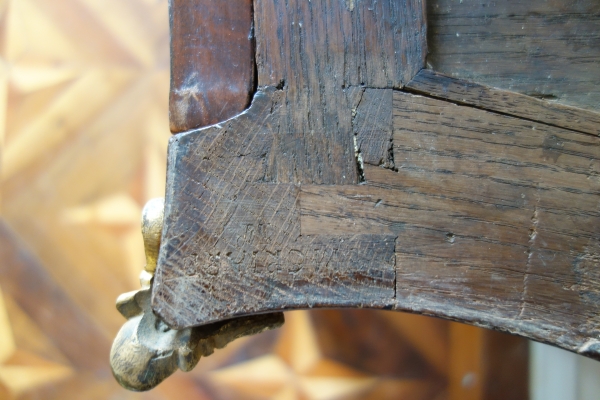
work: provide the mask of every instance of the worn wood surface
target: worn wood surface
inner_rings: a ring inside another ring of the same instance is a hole
[[[424,6],[422,0],[364,2],[319,0],[307,2],[303,0],[284,1],[256,0],[254,12],[257,49],[258,87],[275,87],[282,90],[283,99],[277,122],[273,126],[273,143],[269,158],[266,180],[281,183],[347,184],[356,182],[358,178],[352,135],[347,134],[352,130],[352,116],[349,95],[355,86],[365,86],[371,88],[400,88],[423,67],[426,53],[426,33]]]
[[[394,160],[397,171],[365,166],[366,185],[345,187],[304,186],[301,194],[302,234],[396,233],[396,306],[413,311],[431,313],[496,327],[594,355],[598,305],[595,299],[600,227],[598,210],[600,182],[596,171],[600,165],[600,141],[596,137],[418,96],[397,92],[394,101]]]
[[[170,0],[171,50],[171,83],[169,105],[170,129],[174,133],[205,126],[230,118],[244,110],[249,104],[255,87],[254,36],[252,23],[253,9],[252,0],[231,0],[220,2],[209,0]]]
[[[273,183],[268,180],[268,154],[272,151],[273,135],[270,128],[277,119],[278,101],[284,95],[275,89],[265,93],[258,93],[249,111],[220,127],[208,128],[200,134],[181,134],[172,139],[169,162],[176,174],[168,175],[164,234],[154,286],[155,300],[154,309],[170,324],[177,328],[218,320],[233,311],[232,317],[251,308],[255,312],[276,309],[285,303],[285,308],[305,308],[313,305],[348,306],[358,303],[374,307],[384,293],[391,299],[394,293],[394,236],[382,234],[307,237],[300,235],[299,185],[291,183]],[[346,268],[348,258],[354,261],[350,274],[339,274]],[[364,281],[364,285],[354,285],[357,279]]]
[[[0,55],[7,72],[0,84],[6,96],[0,97],[0,107],[5,113],[1,168],[0,302],[0,399],[189,399],[240,400],[293,395],[307,399],[322,399],[324,385],[333,396],[349,399],[451,398],[447,380],[451,348],[447,335],[454,323],[402,313],[355,310],[295,311],[286,314],[286,324],[279,330],[239,340],[201,361],[193,372],[175,374],[149,393],[128,393],[115,382],[108,365],[110,344],[123,320],[113,305],[118,293],[139,288],[138,276],[144,260],[140,221],[141,208],[149,198],[163,196],[168,138],[169,46],[167,1],[138,0],[18,0],[2,8],[3,44]],[[472,346],[467,352],[451,352],[460,358],[478,350]],[[509,386],[518,375],[503,382]],[[418,375],[411,367],[419,363]]]
[[[419,93],[461,104],[489,110],[551,125],[600,136],[600,116],[598,108],[593,112],[574,107],[570,107],[504,90],[492,88],[484,85],[447,76],[424,68],[406,85],[406,89],[415,93]]]
[[[360,97],[357,104],[353,109],[353,132],[355,136],[355,141],[357,156],[360,156],[359,163],[366,163],[384,166],[392,166],[392,133],[393,129],[392,116],[392,101],[393,89],[368,89],[361,89]]]
[[[151,293],[153,277],[156,267],[164,219],[164,198],[157,198],[149,201],[143,209],[141,229],[146,257],[146,264],[140,276],[141,289],[121,294],[116,300],[116,308],[126,320],[117,335],[110,350],[110,365],[114,377],[124,388],[134,391],[147,391],[153,389],[179,369],[188,372],[192,370],[201,358],[210,355],[217,349],[221,349],[231,342],[244,336],[255,335],[271,329],[279,328],[284,322],[283,313],[269,313],[225,320],[206,325],[180,330],[170,329],[151,309]]]
[[[377,2],[297,1],[256,1],[254,9],[259,89],[250,108],[238,117],[206,130],[174,136],[170,148],[164,235],[154,289],[153,308],[175,327],[195,325],[245,312],[249,308],[261,313],[267,303],[272,307],[303,308],[314,305],[345,306],[360,304],[375,306],[383,294],[392,299],[394,292],[394,236],[376,234],[305,238],[300,234],[298,198],[301,184],[355,184],[360,180],[361,168],[356,155],[352,105],[361,108],[360,115],[369,115],[369,103],[381,104],[380,97],[368,94],[362,104],[356,86],[399,88],[422,68],[426,49],[424,8],[421,0],[412,0],[402,3],[389,0]],[[349,258],[355,260],[350,275],[338,274]],[[387,155],[387,145],[379,148]],[[369,116],[375,122],[375,113]]]
[[[259,107],[268,97],[258,97],[248,113],[222,128],[174,138],[170,153],[172,169],[179,174],[170,176],[167,214],[172,218],[162,251],[162,274],[155,299],[155,310],[174,326],[188,326],[214,321],[223,317],[288,308],[346,306],[391,308],[435,315],[508,331],[597,357],[598,306],[595,271],[598,265],[600,140],[597,136],[402,92],[393,93],[394,122],[393,147],[394,169],[363,163],[365,183],[358,185],[286,185],[264,182],[266,150],[249,144],[266,128],[257,127],[257,134],[239,137],[226,133],[239,131],[235,124],[247,126],[250,120],[267,121],[277,107],[271,102]],[[195,256],[196,263],[188,262],[189,270],[177,269],[179,254]],[[244,154],[231,166],[235,153]],[[214,192],[228,195],[215,199]],[[212,224],[213,214],[220,222]]]
[[[538,3],[516,4],[510,18],[526,13],[538,23],[530,39],[502,36],[490,41],[470,40],[469,45],[489,44],[492,62],[477,68],[489,74],[464,75],[493,85],[498,75],[521,83],[510,88],[530,95],[516,94],[482,85],[448,77],[422,70],[426,48],[423,4],[417,0],[404,2],[266,1],[254,1],[258,89],[250,107],[241,115],[205,129],[185,133],[171,139],[163,237],[153,295],[153,309],[173,327],[183,328],[246,315],[298,308],[339,307],[385,308],[432,315],[511,332],[600,359],[597,276],[600,248],[600,139],[595,124],[599,114],[535,100],[557,97],[568,103],[571,88],[592,108],[595,96],[588,90],[596,72],[585,69],[594,64],[594,23],[583,14],[595,11],[594,5],[579,5],[577,13],[553,19],[554,4],[539,19],[529,11],[542,7]],[[537,37],[555,30],[559,37],[548,46],[566,46],[565,29],[578,20],[588,21],[591,38],[583,34],[580,58],[570,58],[574,80],[549,96],[539,74],[565,67],[563,61],[551,58],[537,69],[527,62],[543,63],[545,57],[522,58],[523,67],[492,47],[506,40],[509,46],[532,46]],[[492,4],[499,17],[488,18],[485,2],[459,18],[466,33],[488,23],[501,30],[513,25],[501,23],[506,8]],[[429,62],[434,66],[440,62],[444,25],[433,11],[440,2],[428,4],[436,40]],[[461,63],[476,64],[486,47],[469,48]],[[452,45],[443,56],[462,52],[460,45]]]
[[[431,69],[457,78],[465,79],[543,99],[596,111],[600,108],[600,2],[593,0],[564,0],[558,1],[536,0],[500,1],[478,0],[472,1],[430,0],[427,4],[428,36],[429,53],[427,60]]]

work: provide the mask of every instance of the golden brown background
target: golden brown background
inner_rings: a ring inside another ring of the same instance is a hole
[[[1,62],[0,100],[1,156],[0,275],[0,399],[316,399],[518,399],[526,392],[527,341],[444,321],[396,313],[355,310],[287,313],[283,329],[238,341],[201,362],[192,374],[177,373],[154,391],[140,395],[122,390],[112,378],[108,365],[109,345],[124,320],[113,305],[118,294],[139,288],[137,278],[144,264],[143,247],[139,226],[141,207],[150,198],[163,196],[168,137],[168,13],[166,0],[10,0],[0,2]]]

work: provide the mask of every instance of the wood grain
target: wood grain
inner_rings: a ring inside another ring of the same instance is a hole
[[[377,88],[398,88],[411,79],[423,66],[426,53],[426,28],[423,2],[419,0],[366,2],[352,1],[351,5],[344,2],[325,0],[306,2],[298,0],[285,1],[279,0],[257,0],[255,6],[258,76],[259,86],[276,86],[282,83],[292,90],[308,89],[318,93],[318,82],[333,86],[337,83],[338,89],[353,86],[363,86]]]
[[[282,88],[285,98],[275,133],[275,139],[269,163],[269,180],[283,183],[350,184],[358,181],[352,134],[352,115],[346,93],[353,92],[355,86],[374,88],[402,87],[423,67],[426,53],[426,26],[422,0],[363,2],[349,2],[325,0],[306,1],[258,0],[255,4],[254,16],[256,27],[258,86]]]
[[[600,182],[594,172],[600,160],[600,143],[596,137],[431,99],[398,92],[394,96],[394,159],[397,172],[365,165],[366,185],[343,187],[303,187],[301,195],[302,234],[396,233],[397,307],[411,311],[431,313],[498,328],[597,357],[593,345],[598,327],[597,304],[593,293],[596,279],[598,240],[600,236],[598,215]]]
[[[117,385],[108,367],[108,347],[123,319],[113,305],[118,293],[139,287],[138,276],[144,261],[140,225],[141,206],[151,197],[164,196],[165,158],[168,139],[169,45],[167,0],[63,0],[56,2],[41,0],[18,0],[2,8],[3,47],[0,51],[6,73],[1,81],[2,169],[0,224],[10,232],[10,239],[0,238],[0,271],[0,399],[21,399],[243,399],[293,395],[309,399],[322,399],[324,386],[335,396],[375,400],[404,398],[439,399],[448,393],[444,360],[448,359],[447,333],[453,323],[401,313],[354,310],[328,310],[322,315],[300,311],[286,313],[287,324],[280,330],[235,342],[205,359],[190,373],[176,373],[149,393],[129,393]],[[416,359],[421,365],[418,376],[412,367]],[[508,385],[519,376],[503,381]]]
[[[171,150],[172,164],[179,175],[170,177],[171,198],[181,205],[166,226],[172,226],[162,268],[163,273],[154,308],[171,323],[194,325],[233,315],[299,307],[344,306],[355,300],[354,306],[398,309],[441,316],[487,327],[494,327],[597,357],[594,339],[597,328],[593,270],[597,264],[598,214],[600,183],[595,172],[600,164],[600,138],[591,135],[420,96],[394,92],[394,170],[364,164],[365,183],[360,185],[295,185],[260,183],[265,175],[265,152],[245,136],[235,138],[236,124],[245,125],[252,120],[268,121],[277,106],[266,102],[211,134],[181,136]],[[202,266],[218,260],[218,268],[190,268],[187,278],[177,268],[178,253],[194,255]],[[332,264],[315,264],[307,249],[328,248],[346,256]],[[329,267],[334,267],[336,285],[326,284],[332,277]],[[294,263],[289,248],[302,253]],[[250,228],[253,232],[252,240],[241,240]],[[240,166],[229,167],[237,152]],[[385,260],[392,260],[396,272],[390,271]],[[258,126],[252,138],[267,128]],[[222,222],[211,224],[214,213]],[[391,238],[396,247],[385,247]],[[225,193],[216,201],[213,193]],[[388,258],[392,249],[396,258]],[[252,263],[247,254],[255,255]]]
[[[209,0],[170,0],[171,48],[171,84],[169,106],[171,132],[176,133],[213,124],[230,118],[244,110],[249,104],[255,88],[254,37],[252,16],[253,10],[252,0],[231,0],[223,2],[216,2]]]
[[[353,184],[359,181],[359,165],[355,151],[352,104],[357,104],[356,136],[360,137],[371,134],[365,127],[377,121],[381,115],[370,111],[384,104],[390,111],[391,87],[400,87],[422,68],[426,49],[423,7],[421,0],[412,0],[402,3],[389,0],[372,4],[360,2],[352,6],[343,2],[321,0],[309,1],[255,1],[254,13],[257,45],[256,56],[259,88],[249,109],[239,116],[216,126],[174,137],[170,146],[164,234],[153,294],[153,308],[172,326],[180,328],[249,312],[258,312],[284,304],[286,309],[317,306],[346,306],[357,303],[375,307],[382,294],[392,299],[394,290],[394,236],[375,234],[329,238],[325,236],[308,237],[300,236],[299,191],[302,184]],[[358,85],[386,88],[381,92],[369,91],[361,107]],[[349,275],[340,275],[338,271],[349,257],[355,261]],[[389,148],[390,124],[384,128],[383,151]]]
[[[596,0],[548,1],[544,0],[494,1],[480,0],[459,2],[452,0],[432,0],[427,2],[428,34],[429,51],[427,62],[431,69],[450,76],[475,82],[597,112],[600,106],[600,6]]]
[[[341,306],[357,303],[369,305],[386,293],[393,297],[394,267],[394,238],[381,235],[365,235],[329,238],[322,236],[314,238],[300,236],[298,201],[299,185],[265,183],[269,146],[272,142],[271,121],[275,119],[282,93],[272,89],[268,94],[258,93],[249,111],[220,127],[208,128],[199,135],[194,133],[178,135],[172,139],[170,149],[171,173],[168,177],[165,216],[165,228],[154,285],[154,310],[172,325],[179,328],[192,321],[192,325],[221,320],[223,315],[262,311],[283,305],[287,308],[304,308],[318,305]],[[349,275],[338,273],[348,258],[356,262]]]
[[[370,89],[368,88],[363,90],[357,105],[353,109],[353,130],[356,137],[356,142],[357,150],[361,158],[360,162],[374,165],[387,166],[391,166],[392,133],[393,129],[392,114],[392,101],[393,89]]]
[[[594,125],[563,108],[503,94],[495,89],[451,81],[468,101],[463,105],[391,90],[403,87],[422,66],[424,22],[421,3],[380,2],[371,9],[367,3],[256,1],[256,54],[259,90],[247,112],[216,126],[174,137],[170,144],[166,221],[153,295],[153,309],[172,326],[182,328],[244,315],[284,309],[343,306],[395,309],[434,315],[511,332],[598,358],[599,352],[595,270],[598,263],[600,139],[587,133]],[[448,79],[419,89],[439,98]],[[485,111],[486,96],[494,96],[496,113]],[[406,55],[391,70],[384,65],[399,54]],[[388,112],[393,109],[393,136]],[[361,63],[368,58],[378,69]],[[531,110],[514,111],[523,103]]]
[[[596,135],[600,135],[600,114],[578,108],[565,106],[556,103],[517,93],[493,88],[484,85],[447,76],[427,69],[422,69],[405,87],[412,92],[426,95],[462,104],[515,116],[525,119],[542,122],[546,124]]]

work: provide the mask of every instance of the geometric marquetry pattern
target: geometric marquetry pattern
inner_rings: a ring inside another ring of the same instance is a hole
[[[354,310],[289,313],[283,329],[236,341],[200,363],[193,373],[177,373],[150,393],[138,394],[121,390],[112,377],[107,363],[110,344],[124,320],[113,305],[118,294],[138,288],[138,276],[144,264],[139,212],[149,198],[163,196],[168,138],[168,13],[166,0],[8,0],[0,3],[0,142],[1,146],[0,283],[0,399],[318,399],[444,399],[449,392],[449,322],[393,313]]]
[[[122,390],[116,385],[108,367],[108,348],[123,319],[115,310],[114,302],[118,293],[138,288],[137,276],[144,263],[143,246],[139,228],[141,207],[147,199],[163,195],[168,127],[168,44],[167,1],[149,0],[10,0],[0,3],[0,135],[2,139],[1,190],[2,202],[0,215],[4,229],[0,244],[4,249],[0,261],[0,398],[80,399],[139,398]],[[25,256],[8,262],[7,246]],[[27,285],[35,287],[24,297]],[[158,394],[144,397],[160,398]]]

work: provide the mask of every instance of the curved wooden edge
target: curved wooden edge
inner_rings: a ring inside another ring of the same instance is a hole
[[[600,114],[587,110],[549,102],[525,95],[500,89],[490,87],[466,80],[454,78],[428,69],[423,69],[406,85],[406,89],[412,92],[475,107],[534,121],[542,122],[549,125],[596,135],[600,135]]]
[[[151,199],[142,210],[142,233],[147,263],[140,277],[141,289],[123,294],[117,298],[117,310],[127,319],[117,334],[110,351],[110,362],[112,373],[121,386],[131,391],[146,391],[155,387],[177,370],[188,371],[192,370],[202,357],[212,354],[215,349],[223,348],[230,342],[243,336],[251,335],[279,327],[283,324],[284,318],[282,313],[272,313],[256,316],[251,316],[216,322],[198,327],[179,329],[172,329],[151,309],[150,298],[153,274],[156,267],[156,256],[158,255],[163,224],[164,198]]]
[[[376,108],[375,103],[391,97],[393,113],[391,165],[362,161],[363,184],[282,183],[268,179],[270,163],[276,156],[277,121],[285,109],[284,92],[273,87],[260,90],[249,110],[221,125],[174,137],[170,143],[166,223],[153,295],[153,309],[172,326],[182,328],[247,315],[294,309],[343,307],[382,308],[435,316],[520,335],[598,359],[598,278],[600,251],[599,181],[594,171],[600,164],[600,139],[592,135],[398,91],[390,97],[371,95],[371,105],[362,103],[362,110]],[[362,120],[355,115],[353,130],[358,137],[366,132],[355,125]],[[381,157],[370,158],[378,161],[389,155],[389,149],[381,148]]]

